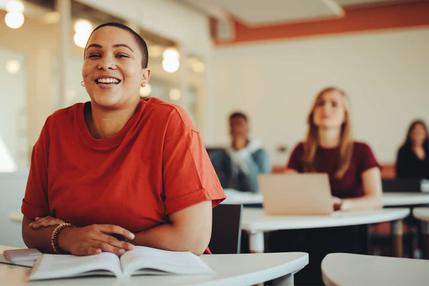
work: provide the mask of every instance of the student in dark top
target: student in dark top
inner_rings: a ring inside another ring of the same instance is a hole
[[[400,148],[397,155],[396,166],[396,176],[399,178],[424,178],[429,179],[429,140],[428,129],[424,121],[420,120],[414,120],[411,124],[408,130],[405,142]]]
[[[288,171],[328,173],[329,177],[334,205],[337,209],[345,210],[378,208],[382,206],[381,197],[382,191],[379,165],[370,147],[363,143],[353,141],[351,128],[349,103],[345,92],[335,87],[328,87],[318,93],[308,118],[309,129],[305,141],[297,145],[292,153],[287,167]]]
[[[247,115],[241,112],[234,112],[229,117],[229,124],[231,140],[231,144],[229,148],[218,150],[215,152],[211,152],[210,158],[223,187],[245,192],[258,192],[258,183],[257,178],[259,174],[269,173],[271,170],[269,156],[267,152],[257,140],[251,138],[250,134],[249,121]]]

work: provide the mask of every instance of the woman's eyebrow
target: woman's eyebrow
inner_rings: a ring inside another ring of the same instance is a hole
[[[93,43],[95,44],[90,44],[89,47],[88,45],[86,49],[88,49],[92,47],[95,48],[101,48],[103,47],[99,44]]]
[[[132,48],[125,44],[116,44],[112,46],[113,48],[124,47],[128,49],[133,52],[135,51]],[[94,48],[102,48],[102,45],[95,43],[91,44],[85,49]]]
[[[116,45],[111,46],[115,48],[119,47],[123,47],[127,48],[134,53],[134,50],[132,48],[125,44],[114,44]]]

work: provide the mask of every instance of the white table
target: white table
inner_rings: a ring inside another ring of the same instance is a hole
[[[210,266],[215,271],[216,275],[159,275],[133,276],[128,280],[124,281],[111,277],[94,277],[88,278],[35,281],[29,283],[27,280],[31,269],[28,268],[10,265],[0,263],[0,285],[16,286],[25,285],[60,285],[64,286],[97,285],[103,286],[114,285],[125,285],[129,286],[136,285],[154,285],[158,286],[167,285],[200,285],[204,286],[215,285],[252,285],[275,279],[277,284],[282,285],[293,285],[293,275],[308,264],[308,254],[301,252],[291,252],[287,253],[242,254],[205,255],[201,256],[202,260]],[[2,246],[0,245],[0,253],[14,247]]]
[[[268,215],[264,213],[263,209],[249,208],[243,208],[242,229],[249,233],[249,248],[251,252],[260,253],[264,252],[264,232],[280,230],[305,229],[314,228],[336,227],[379,223],[382,222],[392,222],[392,231],[394,235],[394,250],[396,256],[402,256],[402,224],[401,220],[409,215],[410,210],[406,208],[393,208],[376,210],[360,211],[346,211],[335,212],[330,215],[308,216],[296,216]]]
[[[401,206],[412,206],[429,204],[429,193],[403,193],[399,192],[397,193],[383,193],[383,204],[385,207],[387,206],[391,207],[392,206],[396,207]]]
[[[421,221],[421,229],[423,237],[422,244],[422,250],[426,259],[429,259],[429,207],[418,207],[413,209],[413,216],[417,219]]]
[[[254,204],[262,204],[263,200],[263,197],[261,193],[257,193],[243,192],[231,189],[224,189],[225,194],[226,198],[222,203],[227,204],[241,204],[245,205]]]
[[[429,279],[429,260],[411,259],[405,258],[387,257],[342,253],[335,253],[326,255],[321,264],[323,280],[326,286],[341,285],[428,285]]]
[[[382,198],[383,202],[383,206],[390,206],[388,207],[397,206],[405,206],[422,205],[429,204],[429,193],[416,193],[398,192],[396,193],[384,193]],[[226,197],[224,203],[231,204],[241,204],[245,205],[252,204],[263,204],[263,198],[262,194],[258,193],[249,193],[236,191],[228,189],[225,191]]]

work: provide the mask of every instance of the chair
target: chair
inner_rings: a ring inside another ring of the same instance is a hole
[[[382,183],[383,192],[421,192],[421,180],[419,179],[384,179],[383,178]]]
[[[228,187],[229,182],[231,179],[232,169],[231,161],[229,156],[227,153],[226,149],[222,148],[206,148],[208,154],[212,164],[215,170],[220,182],[223,187]]]
[[[212,234],[211,240],[209,244],[210,250],[215,254],[233,254],[240,253],[241,227],[241,217],[242,205],[225,204],[221,204],[213,209]]]
[[[324,258],[321,264],[323,281],[327,286],[336,285],[427,285],[429,278],[429,261],[425,260],[404,258],[388,257],[342,253],[331,253]]]

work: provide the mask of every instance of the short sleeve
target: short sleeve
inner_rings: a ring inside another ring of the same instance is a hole
[[[199,132],[194,129],[190,120],[186,114],[180,108],[173,110],[169,117],[166,130],[163,149],[163,189],[165,196],[165,203],[166,213],[170,214],[195,204],[205,201],[211,200],[214,207],[225,198],[223,190],[201,139]]]
[[[355,146],[357,153],[356,152],[357,157],[359,160],[359,167],[360,173],[362,173],[371,168],[376,167],[380,168],[380,165],[379,165],[375,156],[372,150],[367,144],[361,143],[357,143]]]
[[[30,171],[27,182],[25,194],[22,203],[21,210],[25,217],[32,219],[49,215],[49,206],[47,192],[48,180],[47,176],[48,172],[48,153],[49,147],[48,120],[47,120],[36,143],[35,144],[32,151]]]
[[[302,143],[299,143],[294,149],[291,154],[289,160],[288,165],[287,163],[287,168],[293,169],[297,171],[298,172],[303,172],[304,170],[303,160],[304,152],[304,148]]]

